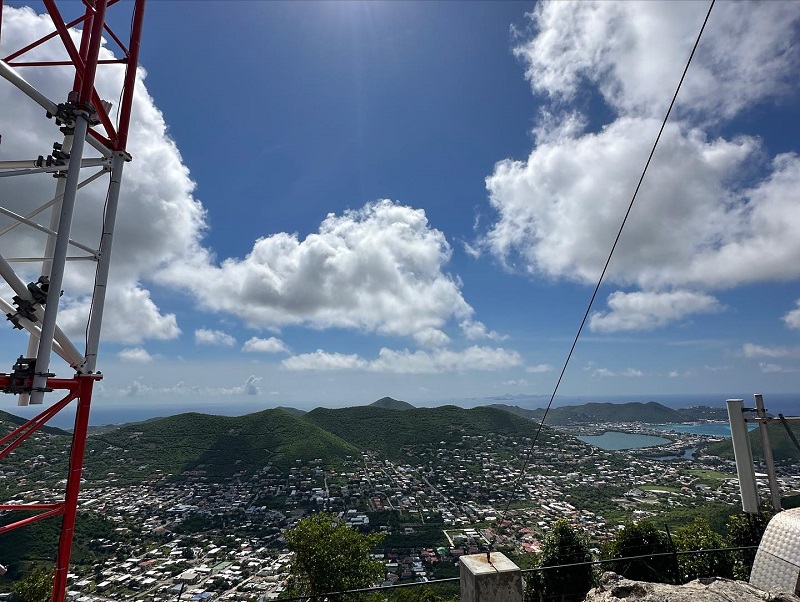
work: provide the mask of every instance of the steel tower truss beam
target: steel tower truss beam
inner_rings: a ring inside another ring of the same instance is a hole
[[[4,46],[0,61],[0,85],[12,85],[42,109],[42,120],[48,119],[64,138],[47,157],[0,157],[0,178],[28,177],[22,181],[55,175],[56,181],[54,197],[44,200],[26,199],[26,214],[6,207],[0,188],[0,213],[8,222],[0,231],[0,275],[13,292],[13,299],[0,298],[0,308],[14,327],[30,333],[27,348],[7,374],[0,373],[0,391],[17,395],[19,405],[43,404],[46,392],[61,390],[64,396],[33,418],[3,437],[0,433],[0,462],[58,413],[76,400],[75,420],[63,501],[51,503],[21,504],[0,503],[0,518],[8,512],[23,511],[35,513],[0,526],[0,534],[59,515],[62,523],[55,565],[52,602],[64,602],[93,386],[101,376],[96,367],[114,231],[124,164],[131,160],[127,146],[145,6],[145,0],[90,0],[64,4],[71,9],[79,5],[82,14],[66,22],[55,0],[41,0],[53,24],[53,31],[14,50]],[[58,327],[58,312],[67,261],[95,261],[97,265],[83,351]],[[70,238],[75,207],[80,202],[79,189],[108,175],[106,201],[101,219],[102,228],[94,242],[78,241]],[[62,99],[53,99],[27,81],[22,72],[42,68],[70,69],[73,77],[72,89],[64,89]],[[95,87],[96,72],[104,65],[123,65],[125,71],[121,90],[112,97],[120,99],[116,125],[110,115],[112,104],[101,99]],[[7,234],[18,229],[27,229],[44,238],[41,254],[33,257],[11,257]],[[131,11],[131,28],[126,43],[106,21],[107,10],[117,4]],[[49,61],[29,58],[29,52],[52,40],[59,40],[67,59]],[[74,371],[72,378],[57,378],[50,371],[51,351],[61,357]],[[41,277],[30,284],[12,266],[21,264],[29,267],[41,264]],[[103,35],[114,42],[116,59],[100,58]],[[101,158],[83,157],[86,143],[101,154]],[[69,30],[80,28],[80,42],[75,44]],[[41,223],[40,216],[49,214],[49,223]],[[2,37],[2,4],[0,0],[0,33]],[[83,174],[88,168],[96,172],[90,175]],[[70,247],[78,254],[68,255]]]

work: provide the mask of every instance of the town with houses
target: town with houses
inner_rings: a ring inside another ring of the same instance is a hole
[[[429,444],[398,450],[396,462],[369,451],[335,468],[325,467],[321,459],[295,462],[287,471],[268,464],[251,475],[242,471],[225,480],[212,479],[200,468],[179,475],[152,473],[137,484],[118,483],[114,472],[94,480],[89,473],[80,496],[80,512],[98,514],[114,524],[114,536],[94,538],[87,545],[105,560],[94,564],[74,564],[67,597],[74,602],[211,600],[276,600],[285,589],[291,560],[282,533],[307,514],[321,510],[336,513],[355,529],[386,532],[385,548],[374,550],[374,557],[386,563],[385,579],[380,586],[456,576],[459,556],[484,551],[491,538],[499,549],[515,555],[535,554],[553,522],[564,517],[585,529],[596,546],[609,537],[627,517],[649,517],[669,509],[716,502],[738,505],[739,495],[733,462],[699,454],[696,458],[686,454],[715,439],[706,436],[671,433],[669,445],[618,452],[605,451],[554,430],[545,434],[547,444],[533,449],[525,475],[520,478],[522,459],[532,440],[497,435],[464,436],[457,446]],[[47,503],[59,495],[52,481],[54,456],[34,451],[18,470],[0,474],[0,485],[17,484],[10,503]],[[656,434],[646,425],[631,422],[570,429],[570,434],[614,431]],[[788,464],[779,467],[780,484],[786,494],[800,490],[800,471]],[[38,433],[33,437],[39,452],[46,448],[49,435]],[[502,521],[501,512],[511,498],[510,510]],[[136,468],[147,475],[147,466]]]

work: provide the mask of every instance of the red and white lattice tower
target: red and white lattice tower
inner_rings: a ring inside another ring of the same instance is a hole
[[[54,503],[0,505],[0,513],[24,510],[28,516],[0,527],[0,534],[53,516],[63,517],[55,565],[52,602],[64,602],[93,385],[100,378],[96,365],[114,231],[124,164],[132,159],[126,148],[137,69],[145,0],[85,0],[65,4],[69,10],[79,9],[80,14],[67,23],[54,0],[42,0],[53,26],[51,32],[18,48],[0,47],[0,86],[14,86],[40,108],[40,119],[51,126],[55,143],[39,156],[0,159],[0,178],[11,178],[24,183],[15,193],[27,190],[27,181],[55,177],[55,193],[43,199],[25,198],[26,213],[11,210],[0,185],[0,274],[11,292],[0,291],[0,308],[8,319],[8,327],[28,331],[28,345],[14,362],[11,373],[0,375],[0,390],[17,396],[18,405],[43,404],[42,412],[0,440],[0,461],[70,403],[76,401],[75,420],[64,499]],[[67,262],[93,262],[96,269],[83,352],[59,327],[57,318]],[[107,179],[106,203],[91,223],[102,224],[89,243],[71,239],[74,211],[84,185]],[[28,81],[34,73],[49,69],[68,69],[74,74],[72,88],[57,92],[62,96],[52,99]],[[111,99],[118,102],[115,124],[111,118],[113,104],[100,98],[95,87],[96,72],[108,63],[124,69],[121,88]],[[41,253],[32,257],[12,256],[17,245],[4,243],[15,229],[29,229],[39,237]],[[106,12],[116,4],[115,11],[130,11],[130,33],[124,42],[109,25]],[[37,60],[29,58],[45,43],[63,45],[63,60]],[[52,351],[71,367],[72,376],[58,378],[50,372]],[[116,44],[115,59],[100,59],[103,35]],[[38,277],[30,283],[31,266],[41,266]],[[24,135],[32,129],[20,121],[17,134]],[[2,4],[0,0],[0,42],[2,38]],[[29,194],[34,198],[41,182]],[[0,132],[11,139],[15,132]],[[11,112],[10,107],[0,107],[0,111]]]

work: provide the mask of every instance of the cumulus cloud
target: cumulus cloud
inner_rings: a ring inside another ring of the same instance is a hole
[[[610,295],[607,302],[610,312],[594,312],[590,318],[590,328],[595,331],[606,332],[641,330],[651,330],[692,314],[716,312],[720,309],[718,301],[709,295],[687,291],[677,291],[666,293],[642,292],[625,293],[618,290]]]
[[[202,345],[207,345],[232,346],[236,344],[236,341],[234,337],[220,330],[202,329],[197,329],[194,334],[196,343]]]
[[[539,2],[529,16],[536,35],[516,46],[515,54],[526,63],[526,75],[534,91],[557,101],[570,103],[588,85],[599,91],[606,103],[620,113],[651,116],[663,114],[672,95],[708,7],[701,3],[580,1]],[[700,112],[708,118],[728,118],[756,103],[778,98],[788,88],[799,50],[793,42],[800,14],[792,2],[740,2],[718,4],[713,12],[679,98],[679,111],[694,114]]]
[[[301,324],[317,328],[351,328],[388,335],[413,336],[423,343],[441,343],[444,333],[436,333],[451,318],[466,319],[474,312],[463,298],[457,280],[442,270],[453,252],[443,233],[429,226],[424,211],[383,199],[340,215],[329,214],[316,232],[301,239],[295,234],[279,233],[259,239],[244,259],[229,259],[216,266],[206,251],[200,249],[190,262],[174,262],[159,274],[163,282],[188,288],[204,309],[231,312],[241,316],[250,326],[267,327]],[[247,300],[248,312],[241,312],[242,300]]]
[[[497,348],[473,346],[461,351],[439,349],[432,351],[418,351],[381,349],[376,359],[368,360],[355,354],[347,355],[336,353],[328,353],[321,350],[288,358],[281,363],[284,368],[290,370],[315,370],[319,371],[342,370],[361,370],[373,372],[404,374],[432,374],[446,372],[481,371],[494,371],[515,367],[523,364],[518,352]]]
[[[126,348],[120,351],[118,354],[119,359],[124,362],[137,363],[149,363],[154,359],[143,347],[136,347],[134,348]]]
[[[627,306],[628,317],[613,309],[592,316],[596,330],[630,330],[654,328],[693,313],[719,310],[717,302],[706,292],[764,281],[785,281],[800,278],[800,220],[795,208],[800,181],[800,158],[792,152],[769,157],[759,138],[743,135],[724,137],[708,132],[757,104],[779,101],[798,91],[794,75],[800,54],[797,36],[800,13],[791,2],[718,4],[680,94],[679,105],[663,136],[606,276],[606,281],[645,292],[645,297],[612,296],[609,300]],[[537,144],[525,160],[501,160],[485,182],[496,217],[478,243],[509,268],[534,275],[593,284],[597,280],[707,7],[689,2],[581,2],[539,2],[530,14],[530,31],[518,33],[516,53],[523,61],[533,90],[543,103],[534,131]],[[597,124],[597,113],[588,114],[586,98],[595,94],[609,106],[607,122]],[[631,312],[634,300],[655,303],[655,308]],[[780,36],[764,34],[779,22]]]
[[[793,208],[800,182],[800,158],[792,154],[779,155],[767,167],[769,175],[749,187],[741,187],[746,163],[761,164],[762,149],[756,139],[741,137],[733,140],[709,139],[700,131],[674,123],[666,127],[657,156],[658,162],[648,174],[607,274],[608,281],[654,289],[675,286],[726,287],[766,280],[785,280],[800,277],[800,223]],[[491,204],[497,211],[497,218],[483,242],[506,264],[536,274],[587,282],[596,281],[617,231],[658,125],[657,121],[625,117],[614,122],[599,132],[537,146],[526,161],[503,160],[487,180]]]
[[[782,318],[784,322],[789,328],[796,329],[800,329],[800,299],[797,303],[797,308],[786,313]]]
[[[252,337],[245,342],[242,348],[243,353],[244,352],[277,353],[288,353],[289,350],[282,340],[275,337],[264,338]]]
[[[630,377],[639,377],[643,376],[643,372],[641,370],[632,368],[627,368],[622,374],[623,376]]]
[[[493,330],[489,330],[482,322],[470,319],[460,322],[460,327],[465,336],[471,340],[475,340],[488,339],[496,341],[501,341],[509,339],[508,335],[502,335]]]

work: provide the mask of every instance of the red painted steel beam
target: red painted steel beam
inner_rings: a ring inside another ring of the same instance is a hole
[[[88,50],[78,99],[79,103],[89,104],[94,101],[93,94],[96,96],[96,92],[94,89],[97,62],[102,41],[102,35],[105,18],[107,0],[96,0],[95,13],[92,24]]]
[[[24,54],[34,48],[59,35],[58,31],[54,31],[38,39],[19,50],[7,56],[4,60],[7,62]],[[65,25],[68,29],[82,22],[87,17],[83,16],[76,19]]]
[[[61,531],[54,578],[52,597],[52,602],[64,602],[66,592],[67,578],[77,510],[78,500],[88,426],[93,387],[96,378],[89,376],[76,376],[75,379],[79,382],[78,399],[69,465]]]
[[[64,514],[64,508],[60,506],[60,508],[39,514],[11,523],[0,528],[0,534],[49,518]]]
[[[89,5],[85,5],[84,23],[81,32],[79,55],[85,66],[88,55],[89,45],[93,22],[94,22],[95,11]],[[82,81],[82,74],[76,70],[73,83],[73,90],[78,90]]]
[[[144,16],[145,0],[135,0],[132,19],[128,58],[123,86],[123,94],[120,106],[118,126],[118,137],[114,149],[121,151],[126,150],[132,107],[132,103],[138,65],[141,38]]]
[[[63,20],[54,0],[43,0],[45,6],[48,11],[65,48],[76,69],[76,78],[79,76],[82,82],[84,75],[84,62],[73,42],[66,25]]]
[[[64,390],[77,391],[79,387],[79,383],[73,378],[66,379],[62,378],[49,378],[47,382],[47,387],[57,390]],[[0,374],[0,389],[8,386],[10,379],[9,374]]]
[[[34,48],[59,35],[59,32],[56,30],[40,38],[17,51],[7,56],[4,60],[8,62],[24,54]],[[85,20],[86,16],[84,15],[73,20],[66,24],[66,28],[69,29],[81,23]],[[110,7],[122,0],[110,0],[106,6]],[[2,5],[2,0],[0,0],[0,8]],[[2,22],[2,18],[0,14],[0,23]],[[72,65],[74,63],[71,62],[66,64]]]
[[[71,66],[74,64],[70,61],[63,61],[19,62],[15,61],[11,62],[5,61],[9,66],[16,67],[37,67],[60,66]],[[111,64],[123,64],[127,62],[127,59],[104,59],[102,60],[98,60],[98,65]]]
[[[2,459],[43,426],[50,419],[74,399],[76,395],[74,392],[70,392],[66,397],[27,422],[13,430],[12,432],[0,439],[0,446],[7,445],[0,452],[0,459]]]

